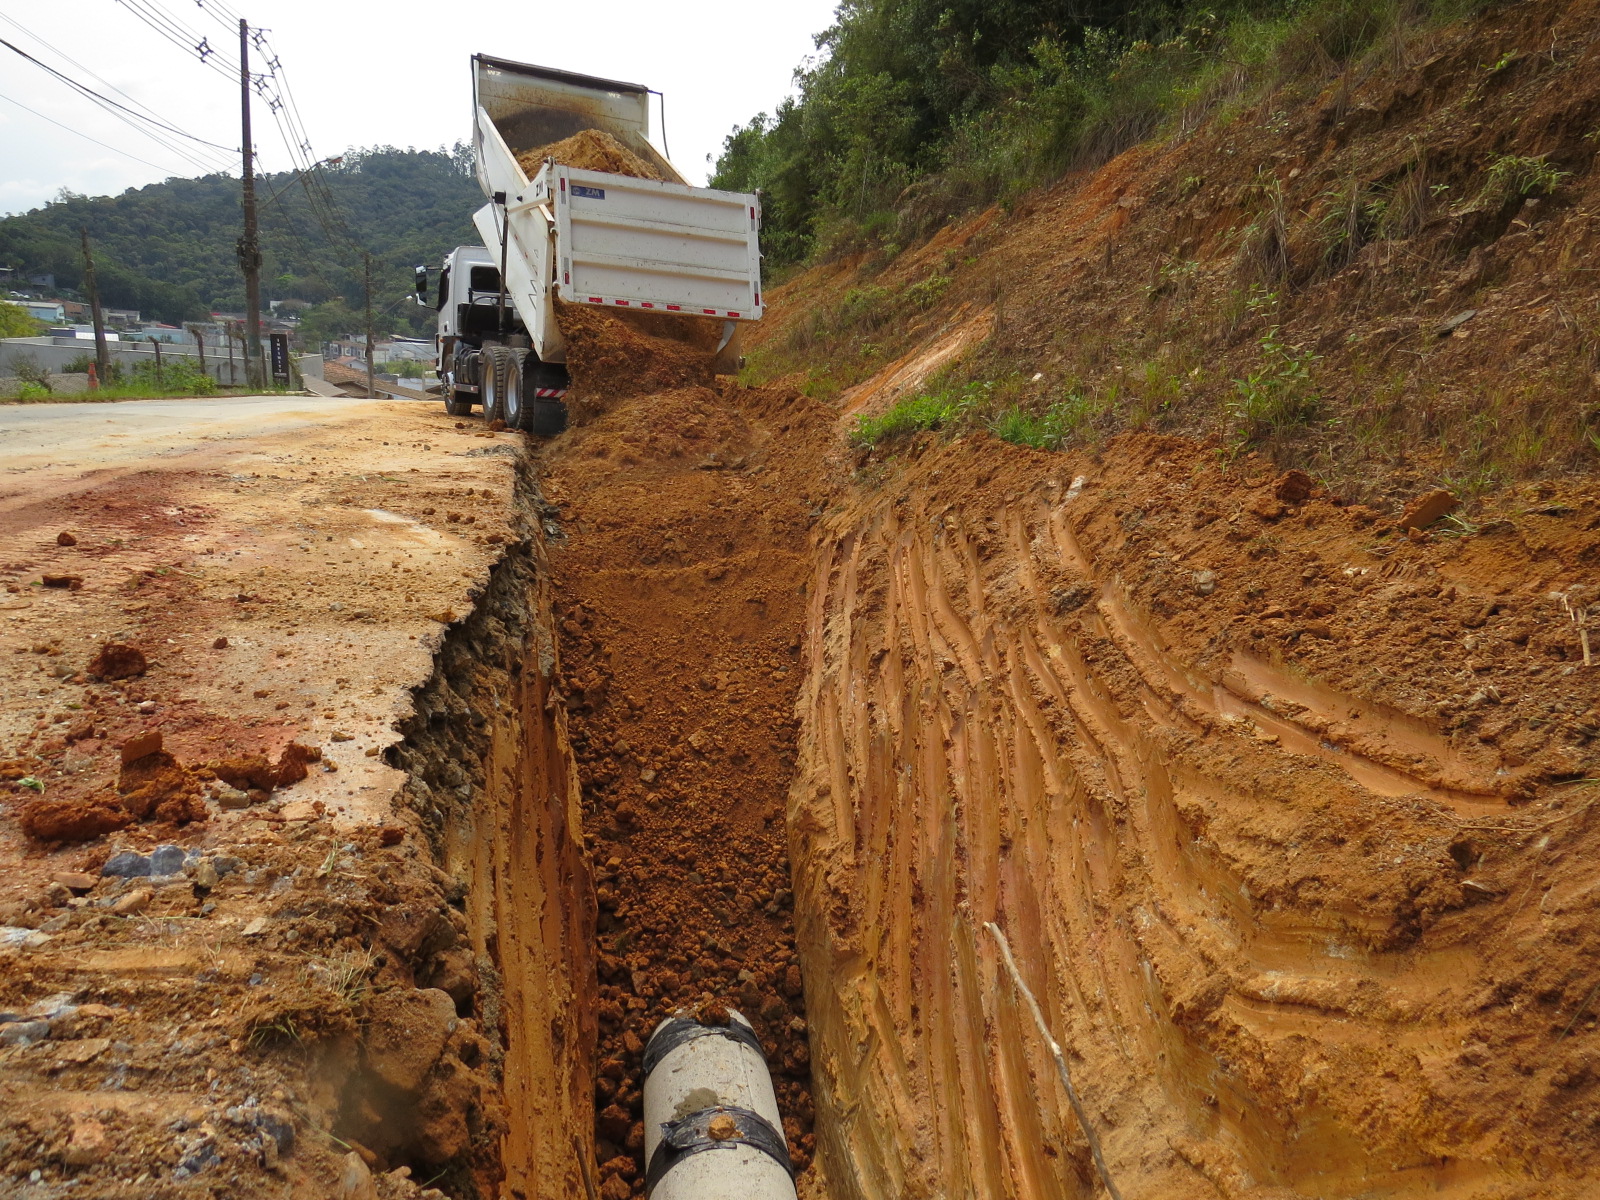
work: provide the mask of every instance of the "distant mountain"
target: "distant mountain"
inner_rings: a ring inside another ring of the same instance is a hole
[[[459,143],[450,151],[419,151],[382,147],[348,151],[339,164],[318,171],[327,188],[308,187],[292,172],[258,178],[263,300],[294,300],[315,304],[341,296],[353,310],[363,299],[363,250],[373,254],[375,306],[385,311],[382,328],[421,328],[424,311],[403,302],[416,263],[436,264],[449,248],[476,240],[469,216],[483,201],[472,172],[470,147]],[[66,193],[37,210],[0,219],[0,263],[30,273],[51,272],[62,287],[77,289],[83,276],[79,229],[87,227],[94,245],[102,301],[109,306],[139,308],[146,317],[173,323],[203,318],[209,310],[243,311],[245,293],[235,251],[242,221],[239,179],[223,174],[194,179],[175,178],[110,197],[93,198]]]

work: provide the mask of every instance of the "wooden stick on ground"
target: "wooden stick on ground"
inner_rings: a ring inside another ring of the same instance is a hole
[[[1043,1014],[1034,996],[1022,978],[1005,935],[994,922],[987,922],[986,927],[997,941],[1006,967],[1015,986],[1026,1002],[1042,1037],[1050,1049],[1069,1100],[1090,1148],[1091,1154],[1102,1183],[1113,1200],[1122,1200],[1122,1196],[1111,1177],[1097,1136],[1072,1081],[1060,1046],[1051,1035]]]

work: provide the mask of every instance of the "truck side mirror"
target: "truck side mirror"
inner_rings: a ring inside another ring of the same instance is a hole
[[[420,265],[415,268],[415,293],[417,300],[420,304],[427,305],[428,275],[428,268],[424,265]]]

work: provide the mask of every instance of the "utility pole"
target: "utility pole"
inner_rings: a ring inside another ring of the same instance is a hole
[[[251,121],[248,23],[241,17],[239,24],[241,67],[241,104],[243,151],[242,193],[244,230],[236,248],[245,280],[246,299],[245,364],[247,382],[250,387],[263,387],[259,377],[264,360],[260,340],[260,270],[262,262],[258,239],[253,166],[253,149]]]
[[[375,382],[373,310],[372,305],[372,265],[370,253],[364,252],[365,280],[365,317],[366,339],[367,388],[369,399],[373,398]]]
[[[90,304],[95,344],[97,377],[102,387],[111,383],[109,375],[110,362],[101,306],[99,300],[94,265],[86,227],[81,229],[82,248],[85,270],[85,288]]]

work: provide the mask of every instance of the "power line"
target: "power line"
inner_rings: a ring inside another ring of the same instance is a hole
[[[159,171],[165,171],[169,169],[150,162],[119,148],[100,141],[77,129],[54,119],[0,92],[0,98],[48,122],[104,148]]]
[[[165,120],[159,113],[101,76],[85,65],[4,13],[0,13],[0,18],[64,61],[112,91],[141,108],[153,118]]]
[[[155,125],[164,130],[205,146],[232,154],[232,149],[206,140],[167,123],[140,113],[91,89],[52,67],[8,41],[0,37],[0,45],[11,50],[67,84],[75,90],[103,105],[109,105],[138,119]]]

